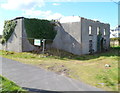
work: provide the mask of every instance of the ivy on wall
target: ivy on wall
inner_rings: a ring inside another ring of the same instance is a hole
[[[99,34],[97,36],[97,50],[98,52],[101,51],[101,39],[102,35],[100,31],[99,30]]]
[[[32,18],[31,19],[25,18],[24,20],[26,32],[27,33],[27,37],[29,38],[44,39],[49,39],[53,40],[54,39],[56,35],[56,31],[54,29],[55,24],[52,24],[51,21],[38,19]]]
[[[2,44],[8,41],[8,40],[14,31],[16,24],[16,22],[14,21],[5,21],[4,24],[4,26],[2,38],[1,42]]]

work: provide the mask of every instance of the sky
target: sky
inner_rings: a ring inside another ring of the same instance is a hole
[[[13,19],[17,17],[37,18],[42,19],[49,19],[47,20],[55,19],[59,19],[68,16],[77,16],[84,17],[89,19],[98,20],[101,22],[105,23],[109,23],[111,27],[111,28],[115,28],[118,24],[118,5],[116,2],[120,1],[118,0],[105,0],[107,1],[101,0],[51,0],[51,3],[50,0],[0,0],[0,34],[2,34],[5,20],[9,20]]]

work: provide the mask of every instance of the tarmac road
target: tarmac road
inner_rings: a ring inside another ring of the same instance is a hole
[[[38,67],[26,64],[21,63],[16,61],[13,61],[13,60],[1,57],[0,58],[0,74],[1,74],[5,77],[16,83],[18,85],[26,89],[33,91],[103,91],[103,90],[89,85],[79,81],[69,78],[65,76],[56,74],[56,73],[45,70]],[[1,72],[2,70],[2,74]]]

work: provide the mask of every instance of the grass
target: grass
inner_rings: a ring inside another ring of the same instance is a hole
[[[55,73],[65,75],[71,78],[79,80],[96,87],[101,88],[105,90],[112,91],[118,91],[118,86],[120,86],[120,77],[118,82],[118,70],[120,67],[118,69],[118,60],[120,60],[119,53],[120,47],[116,47],[114,48],[113,48],[109,51],[92,55],[85,55],[79,56],[75,55],[59,50],[53,50],[55,49],[48,50],[46,54],[37,54],[22,52],[24,53],[19,53],[4,51],[0,51],[0,55],[1,55],[4,57],[12,59],[17,61],[22,62],[26,64],[29,64],[37,66],[51,71],[54,71]],[[108,64],[112,67],[105,67],[105,64]]]
[[[26,91],[24,90],[13,82],[2,76],[0,76],[0,93],[12,93],[10,92],[15,93],[24,93]]]

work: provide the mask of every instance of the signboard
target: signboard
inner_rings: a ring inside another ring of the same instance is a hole
[[[39,39],[34,39],[34,45],[41,46],[41,40]]]

